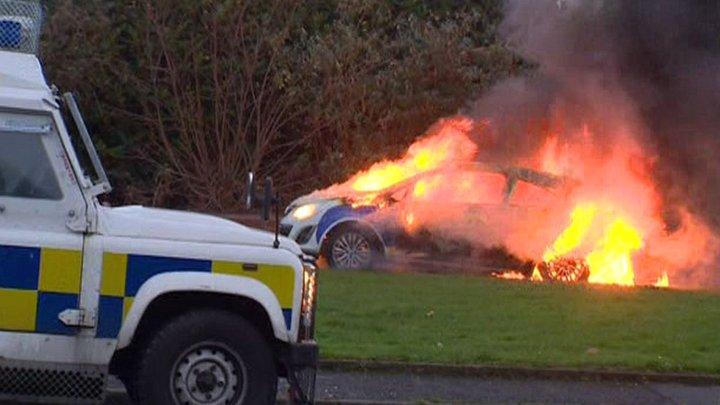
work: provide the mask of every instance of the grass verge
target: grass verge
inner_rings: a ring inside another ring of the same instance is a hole
[[[658,371],[720,373],[720,296],[714,293],[596,286],[534,284],[473,277],[343,272],[325,272],[321,274],[317,335],[324,359],[392,360],[396,361],[546,367],[587,367]]]

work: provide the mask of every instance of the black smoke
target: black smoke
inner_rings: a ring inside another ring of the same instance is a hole
[[[490,120],[490,129],[478,137],[485,155],[483,159],[510,159],[531,154],[543,143],[554,114],[561,112],[566,117],[563,125],[568,128],[590,124],[594,131],[604,137],[600,142],[611,146],[613,129],[619,123],[631,123],[636,136],[650,154],[656,156],[650,169],[663,194],[666,221],[669,231],[679,226],[675,207],[685,206],[716,229],[720,229],[720,1],[678,0],[508,0],[505,5],[505,17],[501,27],[502,38],[531,65],[527,75],[500,83],[466,112]],[[560,135],[571,136],[578,132],[569,130]]]

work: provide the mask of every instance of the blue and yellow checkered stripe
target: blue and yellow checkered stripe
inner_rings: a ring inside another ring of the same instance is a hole
[[[78,308],[81,285],[82,265],[82,253],[79,251],[30,247],[0,246],[0,330],[49,334],[71,335],[76,333],[77,329],[65,326],[59,319],[59,314],[65,310]]]
[[[134,298],[143,284],[154,276],[168,272],[202,272],[241,276],[257,280],[265,284],[274,292],[282,308],[287,328],[290,329],[295,285],[295,270],[290,266],[255,264],[248,266],[243,263],[165,257],[112,253],[105,253],[103,259],[103,270],[100,294],[97,335],[102,338],[113,338],[117,336],[124,320],[132,306]]]

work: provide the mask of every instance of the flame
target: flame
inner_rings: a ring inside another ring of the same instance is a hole
[[[640,249],[643,243],[640,232],[623,219],[619,218],[612,222],[605,231],[605,234],[596,247],[586,258],[590,270],[589,283],[612,284],[626,286],[634,286],[635,280],[632,259],[632,253]]]
[[[414,197],[423,197],[427,195],[428,190],[428,185],[426,181],[425,180],[421,180],[416,183],[413,193]]]
[[[377,208],[372,219],[411,233],[424,229],[444,237],[462,239],[482,247],[501,246],[520,259],[539,262],[529,279],[533,281],[547,281],[542,277],[555,278],[545,269],[573,271],[562,263],[575,263],[583,277],[566,276],[565,281],[586,280],[591,283],[631,286],[640,283],[652,283],[658,267],[667,270],[656,284],[666,286],[688,278],[674,275],[699,264],[708,265],[720,244],[709,226],[682,205],[677,206],[680,226],[669,232],[664,215],[663,200],[650,170],[656,157],[641,147],[631,126],[625,123],[566,124],[561,115],[578,113],[571,110],[557,111],[540,133],[530,134],[541,139],[538,147],[525,156],[509,160],[501,158],[480,165],[477,161],[481,136],[494,137],[488,143],[502,141],[502,134],[492,133],[489,122],[472,120],[460,115],[440,120],[406,150],[399,159],[378,162],[352,176],[347,181],[317,192],[324,197],[343,197],[354,207],[371,205]],[[519,180],[511,185],[507,169],[528,169],[543,178],[560,179],[560,186],[545,186],[541,181]],[[522,273],[509,271],[497,276],[502,278],[519,279]],[[530,216],[515,208],[532,208]]]
[[[386,161],[375,164],[368,170],[353,177],[349,182],[353,191],[358,192],[376,192],[381,191],[419,174],[460,163],[470,161],[474,158],[478,146],[466,135],[475,123],[468,118],[460,116],[441,121],[437,127],[437,133],[422,139],[412,145],[401,159],[394,161]]]
[[[597,212],[597,207],[593,204],[584,204],[575,208],[571,215],[571,223],[560,235],[555,241],[550,249],[548,249],[542,257],[545,262],[550,262],[571,252],[578,247],[582,243],[590,228]]]
[[[593,226],[609,218],[614,218],[594,243],[594,247],[584,258],[590,270],[588,281],[592,283],[631,286],[635,284],[635,278],[632,260],[632,254],[641,248],[643,243],[640,232],[622,217],[614,217],[613,209],[606,207],[600,208],[598,203],[584,203],[575,207],[572,212],[570,224],[563,231],[543,256],[543,260],[548,263],[563,257],[568,257],[579,248],[593,241],[588,241],[590,232]],[[542,279],[538,270],[538,276]]]
[[[412,229],[415,222],[415,215],[412,213],[408,213],[407,215],[406,213],[405,219],[406,229],[410,230]]]
[[[559,140],[557,135],[550,135],[545,142],[540,151],[541,161],[541,169],[547,172],[558,175],[566,172],[569,166],[569,158],[568,147],[560,147]]]
[[[513,280],[525,280],[525,276],[521,273],[517,271],[514,271],[510,270],[512,271],[507,271],[499,273],[493,273],[493,276],[504,279]]]
[[[668,288],[670,285],[669,278],[667,272],[663,272],[662,276],[658,279],[654,285],[655,287],[662,288]]]

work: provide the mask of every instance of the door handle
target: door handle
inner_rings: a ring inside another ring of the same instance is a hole
[[[0,205],[0,214],[4,214],[6,210],[6,206],[1,204]]]

